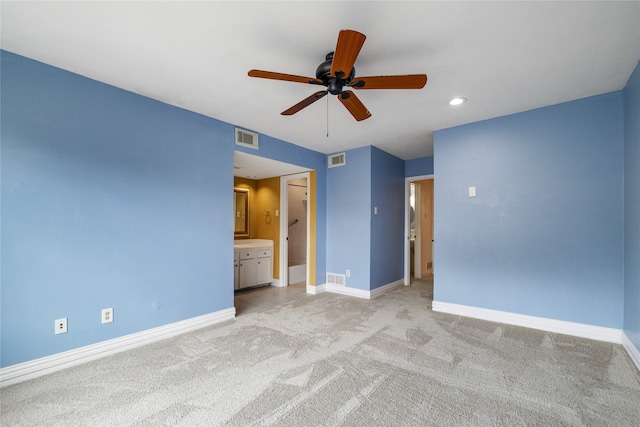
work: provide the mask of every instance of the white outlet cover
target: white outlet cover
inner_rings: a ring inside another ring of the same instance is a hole
[[[469,198],[470,197],[476,197],[476,187],[474,186],[470,186],[468,189]]]
[[[59,334],[66,333],[67,331],[67,318],[63,318],[59,319],[55,320],[54,328],[54,332],[55,334]]]
[[[114,316],[113,308],[108,308],[106,309],[102,309],[101,315],[102,323],[102,324],[109,323],[113,322]]]

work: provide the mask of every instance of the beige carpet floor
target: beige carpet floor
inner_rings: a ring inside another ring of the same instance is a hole
[[[431,312],[432,282],[419,281],[371,301],[333,294],[307,295],[303,286],[251,290],[236,295],[237,319],[1,389],[0,426],[435,426],[638,426],[640,422],[640,374],[620,345]]]

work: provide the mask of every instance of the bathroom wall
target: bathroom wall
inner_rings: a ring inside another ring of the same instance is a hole
[[[288,252],[288,256],[289,266],[301,265],[306,263],[307,253],[307,205],[308,201],[307,180],[305,179],[292,180],[288,182],[288,218],[290,226],[288,232],[289,241]]]
[[[249,238],[253,239],[256,238],[257,232],[256,226],[257,222],[256,220],[257,212],[257,197],[256,197],[258,186],[258,181],[239,177],[234,177],[234,188],[238,188],[245,189],[249,190],[249,237],[237,237],[237,239],[242,239]]]
[[[275,215],[276,211],[280,209],[280,177],[274,177],[257,181],[256,202],[256,213],[255,220],[256,238],[273,240],[273,277],[279,280],[280,248],[280,218]]]
[[[245,188],[249,190],[249,238],[254,239],[266,239],[274,241],[273,256],[273,278],[279,279],[280,235],[280,228],[279,217],[275,217],[275,211],[279,209],[280,201],[280,178],[276,177],[260,180],[255,180],[238,177],[234,177],[234,187],[239,188]]]

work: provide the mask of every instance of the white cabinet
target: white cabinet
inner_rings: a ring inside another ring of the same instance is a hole
[[[273,269],[272,246],[262,247],[252,247],[246,243],[236,246],[234,253],[234,289],[237,290],[255,286],[268,284],[273,281]]]
[[[234,251],[234,290],[240,289],[239,288],[239,253],[238,251]]]
[[[256,279],[257,285],[268,283],[272,281],[272,249],[258,249],[257,254],[257,272]]]
[[[257,275],[257,253],[256,249],[242,249],[239,254],[239,266],[238,289],[240,289],[257,285],[256,279]]]

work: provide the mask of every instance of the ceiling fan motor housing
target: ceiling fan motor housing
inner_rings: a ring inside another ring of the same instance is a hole
[[[323,85],[327,86],[329,94],[337,95],[341,93],[344,85],[349,83],[355,76],[355,67],[352,68],[350,73],[344,78],[335,77],[330,74],[334,52],[331,52],[326,55],[326,60],[317,67],[316,72],[316,78],[323,81]]]

